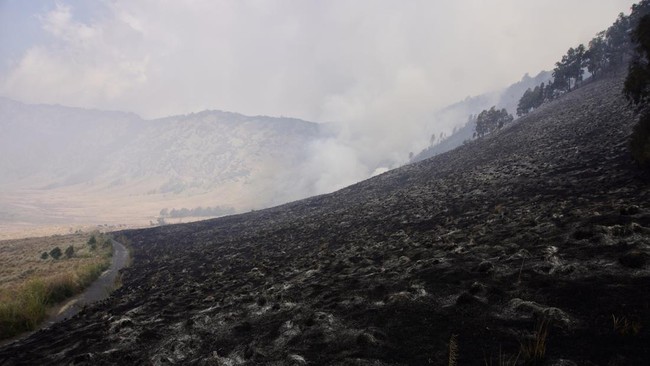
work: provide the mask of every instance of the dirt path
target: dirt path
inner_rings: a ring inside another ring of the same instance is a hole
[[[56,323],[73,316],[79,312],[83,307],[106,298],[113,289],[119,270],[126,266],[129,255],[125,246],[117,241],[113,240],[113,253],[111,266],[105,271],[82,293],[70,299],[56,310],[55,313],[42,323],[35,330],[22,334],[17,337],[0,342],[2,346],[25,338],[38,331],[49,327]]]
[[[85,306],[97,301],[105,299],[110,293],[115,283],[119,270],[125,266],[128,260],[128,250],[120,243],[113,239],[113,252],[112,263],[108,270],[104,271],[97,280],[90,285],[84,292],[74,297],[61,307],[59,311],[42,325],[41,328],[48,327],[55,323],[70,317],[76,314]]]

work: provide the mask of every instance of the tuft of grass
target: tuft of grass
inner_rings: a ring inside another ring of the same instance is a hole
[[[626,317],[627,316],[617,317],[612,313],[613,327],[614,332],[622,336],[630,335],[635,337],[641,330],[642,326],[640,322],[636,320],[631,320]]]
[[[550,321],[547,319],[541,319],[538,323],[535,332],[534,337],[521,343],[521,347],[520,351],[527,365],[536,365],[541,364],[545,357],[546,349],[546,341],[548,336]]]
[[[11,290],[5,290],[0,295],[0,339],[10,338],[23,332],[35,329],[47,316],[48,307],[64,300],[80,292],[100,276],[102,272],[110,266],[110,259],[106,257],[98,262],[86,264],[66,272],[57,274],[48,278],[35,277],[18,287]]]
[[[19,292],[18,296],[12,297],[10,301],[3,301],[0,305],[0,339],[8,338],[25,331],[33,329],[41,322],[45,319],[46,315],[48,295],[48,286],[44,280],[36,278],[25,283]],[[3,297],[7,297],[7,294],[3,294]]]
[[[514,356],[510,355],[509,357],[503,354],[501,347],[499,349],[499,356],[497,360],[497,366],[515,366],[518,364],[519,358],[521,354],[521,351]],[[491,355],[488,362],[487,355],[486,357],[485,355],[484,360],[486,366],[493,366],[494,364],[493,360]]]
[[[78,280],[81,287],[86,287],[92,283],[96,279],[100,276],[102,272],[106,270],[109,266],[109,262],[105,261],[104,262],[98,263],[90,264],[80,267],[77,273]]]
[[[64,272],[47,279],[45,284],[47,297],[46,300],[46,304],[55,304],[72,296],[79,290],[79,287],[75,280],[74,274],[70,272]]]

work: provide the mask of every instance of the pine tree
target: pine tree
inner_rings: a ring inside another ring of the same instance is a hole
[[[476,125],[475,129],[478,137],[482,137],[488,133],[492,133],[497,130],[501,128],[506,124],[511,122],[513,119],[512,115],[508,114],[506,109],[497,110],[496,106],[492,106],[489,110],[484,110],[480,113],[476,119]]]
[[[606,52],[605,31],[599,33],[589,42],[588,49],[585,54],[585,59],[587,70],[594,78],[600,75],[602,71],[606,68],[607,64]]]
[[[521,116],[525,115],[530,112],[531,106],[532,95],[533,93],[532,91],[529,87],[524,93],[520,99],[518,103],[517,110],[516,109],[517,116]]]
[[[613,66],[614,67],[620,65],[624,62],[625,49],[629,49],[629,42],[628,31],[630,27],[629,18],[622,13],[620,13],[616,21],[606,32],[606,49],[605,51],[609,66]]]

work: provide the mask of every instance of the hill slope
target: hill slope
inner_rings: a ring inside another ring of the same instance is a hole
[[[505,108],[511,115],[516,116],[516,111],[519,100],[527,88],[533,88],[544,82],[548,82],[552,77],[551,73],[547,71],[542,71],[534,77],[530,77],[527,73],[520,81],[509,86],[502,91],[480,95],[451,105],[439,111],[436,115],[435,120],[450,121],[456,121],[456,127],[451,135],[438,141],[434,144],[421,151],[410,160],[415,162],[427,159],[453,149],[459,146],[464,142],[474,138],[475,127],[474,122],[468,121],[469,114],[478,115],[482,110],[486,110],[495,105],[498,109]],[[465,124],[460,124],[464,121],[467,121]]]
[[[326,135],[318,124],[290,118],[252,117],[228,112],[210,111],[155,120],[144,120],[132,114],[43,105],[27,105],[0,97],[0,223],[58,223],[73,225],[78,222],[95,223],[146,223],[164,208],[193,208],[199,206],[224,206],[243,211],[282,203],[307,196],[306,192],[285,195],[277,188],[284,182],[277,182],[278,172],[291,172],[305,160],[310,144]]]
[[[622,74],[590,84],[544,106],[499,133],[422,162],[412,164],[339,191],[266,210],[190,224],[124,232],[134,249],[134,264],[124,272],[123,285],[108,300],[26,340],[0,350],[0,363],[150,364],[401,365],[447,364],[450,337],[456,334],[460,365],[481,365],[502,355],[515,358],[521,343],[528,343],[541,319],[549,321],[545,358],[554,365],[595,364],[640,365],[650,359],[650,266],[650,191],[646,177],[640,177],[627,152],[626,144],[634,118],[620,94]]]

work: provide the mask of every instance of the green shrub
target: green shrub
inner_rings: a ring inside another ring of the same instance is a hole
[[[60,248],[58,247],[56,247],[49,252],[50,256],[56,260],[57,260],[62,256],[62,252]]]
[[[91,250],[95,250],[97,246],[97,240],[95,236],[96,235],[92,235],[88,241],[87,243]]]

